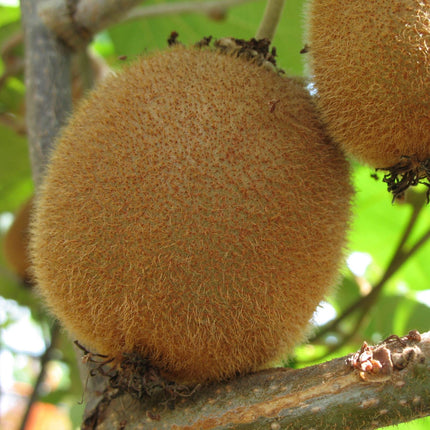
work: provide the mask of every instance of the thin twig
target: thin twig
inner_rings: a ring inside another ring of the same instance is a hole
[[[285,2],[285,0],[268,0],[267,2],[265,11],[261,22],[255,37],[258,40],[263,39],[267,39],[272,41],[276,31],[281,15]]]
[[[26,135],[27,131],[26,125],[24,119],[15,115],[7,113],[0,113],[0,124],[1,124],[11,129],[16,133],[23,136]]]
[[[122,21],[123,22],[157,16],[163,16],[175,14],[196,13],[210,14],[212,11],[217,10],[225,9],[245,3],[254,2],[258,0],[214,0],[210,1],[191,1],[176,3],[164,3],[137,7],[132,9],[123,16]]]
[[[20,425],[19,430],[25,430],[32,408],[38,398],[40,389],[45,379],[46,373],[47,365],[52,358],[52,354],[54,349],[60,332],[60,328],[58,324],[54,322],[51,328],[50,333],[50,342],[40,359],[40,371],[37,379],[33,388],[32,394],[30,395],[26,409]]]
[[[342,337],[341,341],[326,350],[322,355],[317,358],[314,357],[309,360],[301,360],[300,363],[304,364],[322,360],[334,353],[343,347],[353,338],[360,328],[371,307],[375,304],[382,290],[386,283],[396,271],[400,269],[402,265],[412,257],[430,238],[430,229],[406,252],[402,251],[408,236],[412,230],[411,226],[416,220],[418,214],[413,211],[410,221],[407,226],[400,242],[402,248],[398,247],[395,254],[382,278],[369,294],[361,298],[355,302],[348,308],[337,318],[326,326],[323,326],[321,330],[309,341],[314,343],[326,334],[330,332],[336,331],[340,323],[347,317],[356,311],[360,311],[359,315],[354,325],[350,331]]]
[[[312,342],[330,332],[336,331],[340,323],[347,317],[357,310],[361,308],[366,312],[374,304],[386,283],[402,266],[409,258],[423,246],[430,237],[430,230],[423,235],[408,251],[405,251],[405,245],[409,237],[421,211],[424,206],[423,204],[417,204],[413,206],[413,211],[392,258],[385,272],[382,277],[369,294],[361,298],[349,306],[341,315],[331,322],[321,328],[315,336],[310,341]]]

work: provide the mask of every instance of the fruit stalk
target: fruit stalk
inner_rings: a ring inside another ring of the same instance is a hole
[[[285,0],[268,0],[267,2],[265,11],[261,22],[255,37],[257,40],[264,39],[268,39],[272,41],[276,31],[281,15],[283,8],[284,8]]]

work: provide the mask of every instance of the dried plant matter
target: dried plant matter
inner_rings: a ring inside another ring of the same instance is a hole
[[[284,77],[248,61],[206,49],[188,49],[177,46],[134,63],[117,76],[108,77],[76,111],[58,141],[37,201],[32,244],[35,273],[39,289],[52,311],[79,341],[100,353],[120,360],[124,353],[138,353],[175,380],[196,382],[221,379],[254,370],[284,356],[303,337],[309,318],[324,295],[336,281],[349,215],[350,186],[348,165],[340,151],[328,141],[315,114],[311,98],[298,81]]]
[[[430,2],[418,0],[383,0],[346,2],[337,0],[312,0],[308,8],[308,34],[307,38],[309,63],[318,94],[317,100],[322,117],[332,137],[341,144],[348,153],[372,167],[384,169],[390,172],[384,179],[395,196],[401,195],[407,186],[414,185],[424,179],[428,184],[430,176],[426,162],[430,157],[430,10]],[[405,167],[405,159],[413,159],[418,170],[399,172],[399,166]]]

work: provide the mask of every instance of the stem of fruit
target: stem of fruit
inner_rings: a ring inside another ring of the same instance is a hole
[[[257,40],[264,39],[268,39],[272,41],[276,31],[281,15],[285,2],[285,0],[268,0],[266,6],[263,17],[255,37]]]

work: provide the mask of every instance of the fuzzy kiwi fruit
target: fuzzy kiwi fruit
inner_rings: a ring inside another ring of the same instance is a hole
[[[430,178],[430,2],[415,0],[360,0],[347,2],[336,0],[311,0],[308,5],[307,16],[307,40],[310,71],[318,94],[316,98],[322,119],[326,123],[329,134],[343,147],[346,152],[365,164],[389,171],[386,181],[394,194],[401,195],[408,185],[416,185],[421,179]]]
[[[340,151],[326,138],[309,95],[298,81],[281,76],[250,61],[210,49],[175,47],[141,59],[99,85],[74,113],[59,139],[37,199],[32,235],[32,252],[38,288],[50,309],[79,341],[101,353],[120,360],[124,353],[139,353],[174,380],[193,382],[214,381],[257,369],[284,356],[305,334],[309,319],[320,301],[335,282],[344,247],[350,209],[351,189],[348,164]]]
[[[30,253],[29,249],[30,235],[30,221],[33,205],[33,195],[20,207],[15,216],[14,221],[8,230],[4,238],[3,248],[6,261],[19,278],[26,283],[30,285]]]

